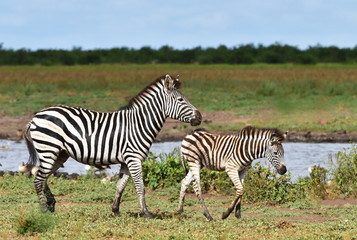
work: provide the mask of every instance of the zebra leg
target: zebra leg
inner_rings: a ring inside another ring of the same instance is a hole
[[[205,204],[203,199],[202,194],[200,183],[200,177],[199,168],[198,171],[192,171],[193,177],[193,185],[195,193],[198,198],[202,208],[204,216],[206,217],[208,221],[212,221],[213,219],[208,210]]]
[[[142,213],[146,218],[151,219],[153,218],[152,214],[148,211],[146,204],[145,197],[145,192],[142,174],[142,162],[136,158],[134,159],[130,158],[132,159],[128,159],[128,167],[130,174],[133,179],[134,184],[138,195]]]
[[[235,217],[239,219],[240,217],[241,219],[241,197],[240,197],[236,206],[235,213]],[[248,169],[250,166],[240,171],[239,172],[239,177],[242,185],[243,187],[244,182],[244,178]]]
[[[240,217],[241,219],[241,197],[240,197],[236,206],[235,213],[235,217],[239,219]]]
[[[192,173],[190,170],[182,181],[181,184],[181,188],[179,200],[178,209],[177,213],[180,214],[184,213],[183,212],[183,207],[185,196],[186,191],[192,180]]]
[[[243,194],[243,187],[238,174],[238,170],[236,169],[231,169],[227,168],[226,171],[231,180],[235,186],[236,188],[236,195],[234,199],[231,204],[227,210],[227,211],[222,214],[222,219],[226,219],[232,212],[238,203],[239,203],[239,208],[238,206],[239,212],[239,216],[240,214],[240,201],[241,197]]]
[[[130,174],[128,168],[126,164],[121,164],[121,166],[119,176],[120,177],[117,183],[116,190],[115,198],[112,207],[112,212],[113,212],[115,216],[120,216],[120,210],[119,212],[120,203],[122,195],[123,192],[130,176]],[[123,176],[120,176],[121,175]]]
[[[44,157],[40,158],[40,166],[35,178],[34,182],[36,191],[39,198],[39,201],[43,211],[48,211],[55,212],[55,205],[56,201],[55,198],[47,184],[47,180],[49,176],[63,166],[63,163],[67,160],[69,156],[66,152],[62,151],[57,157],[54,161],[52,158],[46,158]]]
[[[47,205],[47,198],[45,192],[45,190],[47,178],[49,175],[43,173],[43,169],[40,167],[35,178],[34,183],[37,195],[38,195],[39,201],[41,207],[43,212],[45,212],[49,210],[49,208]]]
[[[46,197],[47,203],[46,201],[47,208],[49,211],[54,212],[55,210],[55,206],[56,202],[55,198],[50,189],[48,186],[47,179],[44,183],[44,193]]]

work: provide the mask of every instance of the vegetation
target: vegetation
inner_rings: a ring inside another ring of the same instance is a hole
[[[130,180],[122,198],[121,217],[114,218],[110,208],[114,196],[117,177],[110,183],[104,184],[91,173],[72,180],[50,177],[49,184],[57,199],[57,206],[54,214],[40,212],[32,178],[21,175],[12,176],[6,173],[0,180],[0,238],[5,239],[130,239],[231,239],[235,238],[246,239],[287,239],[321,239],[352,239],[357,233],[357,206],[331,207],[320,205],[322,190],[324,197],[357,197],[357,186],[351,180],[342,177],[352,173],[351,169],[341,166],[350,166],[355,163],[357,146],[353,146],[352,151],[344,151],[335,159],[330,159],[336,167],[323,171],[319,168],[308,177],[292,182],[289,175],[279,177],[268,168],[255,164],[246,177],[242,209],[242,219],[238,220],[232,216],[225,220],[220,220],[219,217],[229,204],[235,193],[225,172],[202,171],[202,185],[206,195],[205,202],[217,221],[207,222],[199,209],[199,203],[194,194],[188,194],[185,204],[185,213],[181,216],[175,214],[183,171],[180,165],[177,150],[171,154],[156,156],[151,154],[144,164],[144,177],[147,190],[147,202],[156,219],[148,220],[140,217],[140,210],[134,186]]]
[[[204,123],[202,126],[212,131],[221,131],[234,130],[250,125],[265,127],[276,127],[289,130],[334,132],[335,131],[357,131],[357,126],[354,120],[357,116],[357,111],[355,107],[357,103],[357,70],[356,65],[348,65],[332,64],[308,66],[286,64],[280,65],[185,65],[175,64],[153,65],[106,65],[84,66],[9,66],[0,68],[0,110],[3,114],[18,115],[27,115],[49,106],[57,104],[66,104],[80,106],[100,111],[113,111],[126,104],[128,100],[157,77],[167,73],[180,74],[183,84],[182,91],[199,110],[203,112]],[[205,112],[216,112],[221,111],[229,113],[231,122],[223,123],[205,118]],[[184,125],[180,130],[189,132],[188,126]]]
[[[216,49],[175,50],[169,47],[155,50],[149,48],[97,50],[85,51],[77,48],[70,51],[54,50],[11,50],[0,48],[0,65],[26,64],[34,66],[0,66],[0,114],[26,115],[55,104],[75,105],[101,111],[111,111],[119,108],[151,81],[165,73],[180,74],[183,84],[182,92],[204,113],[217,111],[231,113],[235,121],[225,124],[208,120],[202,126],[212,131],[235,130],[246,125],[281,128],[289,130],[330,131],[357,131],[356,119],[357,73],[355,61],[355,49],[342,49],[314,47],[304,51],[277,44],[268,47],[247,45],[229,49],[222,46]],[[351,151],[342,151],[335,160],[331,158],[330,169],[314,168],[309,176],[293,182],[290,175],[277,176],[275,172],[261,165],[254,165],[246,176],[241,221],[231,217],[224,221],[218,219],[233,197],[234,189],[225,172],[201,171],[201,181],[206,203],[216,220],[208,223],[202,215],[198,201],[192,192],[186,198],[184,216],[175,215],[181,180],[184,176],[177,151],[167,155],[150,155],[143,165],[148,204],[155,217],[154,221],[140,218],[137,196],[130,181],[122,199],[122,217],[114,218],[110,209],[115,192],[115,182],[104,184],[91,173],[72,180],[51,177],[48,182],[57,200],[55,214],[44,214],[38,211],[38,201],[33,184],[33,179],[20,175],[0,177],[0,239],[7,239],[234,239],[301,239],[352,239],[357,235],[356,206],[328,207],[320,204],[323,198],[357,197],[356,172],[357,147],[353,146]],[[204,63],[218,63],[297,62],[305,63],[328,62],[342,62],[346,64],[319,64],[309,65],[279,64],[224,65],[170,64],[102,64],[86,66],[74,64],[101,63],[126,63],[135,61],[107,59],[125,55],[110,53],[124,50],[135,60],[133,53],[147,58],[136,63],[183,63],[179,56],[187,54],[187,62]],[[190,131],[188,125],[181,125],[179,130]],[[165,50],[161,60],[155,54]],[[220,59],[219,51],[225,51],[224,59]],[[163,58],[176,55],[176,60]],[[235,55],[247,60],[233,59]],[[301,53],[299,62],[294,56]],[[252,51],[244,56],[243,50]],[[54,64],[71,65],[59,66]]]
[[[280,176],[274,171],[257,163],[249,170],[245,179],[245,190],[244,201],[247,203],[266,202],[272,204],[279,204],[297,201],[298,200],[308,200],[316,198],[321,199],[339,197],[357,197],[357,184],[355,179],[357,168],[357,145],[351,145],[351,149],[342,151],[337,154],[335,160],[331,155],[329,161],[331,166],[329,170],[315,165],[311,170],[310,177],[300,178],[295,182],[292,181],[290,174]],[[182,170],[178,148],[170,154],[164,154],[157,156],[151,154],[143,164],[144,178],[144,183],[153,190],[169,187],[174,187],[179,189],[181,185],[181,181],[185,176]],[[211,171],[204,168],[201,171],[201,183],[203,191],[212,193],[227,194],[234,192],[234,187],[226,172]]]
[[[330,187],[332,187],[332,192],[336,193],[345,197],[352,196],[357,197],[357,184],[356,180],[357,172],[357,145],[353,145],[350,151],[345,150],[338,153],[336,161],[330,159],[331,170],[330,174],[333,181],[329,182]]]
[[[308,64],[325,63],[357,63],[357,47],[351,48],[339,48],[335,46],[324,47],[319,45],[309,47],[305,50],[301,50],[293,46],[276,43],[268,46],[249,44],[241,45],[229,48],[229,47],[222,45],[216,48],[205,48],[197,47],[190,49],[186,49],[178,50],[166,45],[156,50],[146,46],[139,49],[134,49],[125,47],[108,49],[104,49],[84,50],[79,47],[75,47],[71,50],[51,49],[41,49],[34,51],[26,49],[20,49],[16,50],[3,48],[3,44],[0,44],[0,65],[33,65],[37,64],[46,65],[73,65],[82,64],[125,63],[145,64],[150,63],[182,63],[187,64],[191,63],[208,64],[244,64],[267,63],[273,64],[288,63]]]

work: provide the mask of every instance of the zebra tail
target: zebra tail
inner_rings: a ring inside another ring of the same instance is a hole
[[[185,175],[189,174],[188,173],[188,171],[185,164],[184,158],[182,155],[180,159],[181,161],[181,163],[183,167]]]
[[[23,134],[23,138],[25,139],[25,142],[27,146],[29,153],[29,159],[27,165],[35,166],[38,161],[38,155],[34,146],[33,143],[32,139],[30,135],[30,130],[31,122],[29,122],[26,126],[25,130]]]

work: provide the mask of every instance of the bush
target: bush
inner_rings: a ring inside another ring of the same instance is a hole
[[[300,199],[314,199],[318,198],[325,199],[327,196],[327,174],[328,170],[319,166],[314,166],[310,168],[310,174],[308,177],[300,178],[296,184],[300,186],[301,191],[300,192]]]
[[[256,202],[265,202],[271,204],[278,204],[285,203],[291,201],[295,201],[298,195],[299,189],[297,185],[292,183],[290,174],[280,176],[274,171],[267,167],[262,166],[257,162],[248,172],[244,180],[244,194],[243,198],[245,202],[255,203]]]
[[[356,182],[357,176],[357,145],[353,144],[350,150],[345,149],[337,154],[335,159],[330,155],[330,167],[331,183],[330,185],[331,191],[335,191],[340,194],[344,197],[357,197],[357,180]]]
[[[20,213],[17,219],[17,233],[24,235],[24,234],[29,233],[39,233],[46,232],[46,231],[54,226],[56,222],[56,218],[50,213],[49,212],[43,213],[38,209],[35,210],[33,209],[30,210],[24,213]]]
[[[143,168],[143,176],[144,184],[148,186],[151,189],[163,188],[169,186],[174,186],[180,183],[184,176],[184,171],[182,168],[180,160],[179,151],[177,147],[172,153],[168,154],[164,154],[156,155],[152,153],[149,153],[148,158],[144,161],[142,166]]]

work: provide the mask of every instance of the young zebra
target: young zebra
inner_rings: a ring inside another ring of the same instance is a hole
[[[251,165],[254,159],[266,157],[277,170],[279,174],[283,175],[287,170],[284,164],[284,151],[281,142],[285,139],[287,132],[283,133],[277,129],[271,129],[255,128],[250,126],[239,131],[237,135],[230,135],[226,136],[210,133],[202,129],[198,129],[185,137],[182,142],[181,149],[181,161],[187,175],[182,181],[178,207],[178,214],[183,213],[183,207],[185,192],[193,179],[193,187],[202,207],[204,215],[209,221],[213,219],[205,205],[201,192],[200,181],[200,170],[202,166],[212,170],[221,171],[226,171],[233,183],[236,189],[236,195],[227,211],[223,213],[222,219],[227,218],[236,206],[235,217],[240,218],[241,197],[243,194],[243,182],[247,170]],[[184,161],[185,159],[189,167],[188,173]]]
[[[130,175],[132,177],[135,185],[142,211],[145,217],[153,218],[147,209],[145,201],[142,174],[142,162],[147,156],[149,150],[155,138],[163,126],[166,118],[173,118],[188,123],[194,126],[201,124],[201,113],[178,91],[181,82],[176,78],[167,75],[159,78],[144,89],[136,96],[131,99],[127,105],[114,112],[97,112],[81,108],[61,105],[47,108],[37,113],[28,124],[24,134],[30,155],[29,163],[34,166],[39,158],[40,166],[34,182],[39,201],[44,211],[54,211],[56,201],[47,184],[48,177],[64,164],[67,159],[71,157],[79,162],[99,167],[114,164],[120,164],[120,178],[117,184],[115,197],[112,209],[115,215],[119,216],[119,207],[121,197]]]

